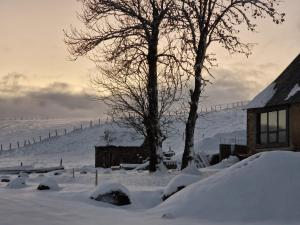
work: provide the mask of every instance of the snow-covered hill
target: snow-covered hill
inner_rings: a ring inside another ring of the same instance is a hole
[[[134,131],[129,129],[119,127],[110,123],[104,123],[99,126],[71,132],[66,135],[50,138],[39,143],[22,148],[3,152],[0,157],[0,163],[1,167],[15,165],[19,165],[21,161],[26,165],[39,165],[48,166],[57,165],[62,157],[65,166],[78,167],[85,165],[94,165],[94,147],[96,144],[103,145],[107,144],[103,137],[105,130],[109,130],[113,140],[110,144],[119,145],[140,145],[143,141],[142,137],[134,133]],[[217,152],[220,141],[224,143],[238,141],[239,143],[245,141],[246,113],[244,110],[227,110],[205,114],[201,115],[198,120],[195,135],[195,151]],[[65,121],[61,120],[54,120],[38,121],[5,121],[1,121],[1,126],[0,141],[14,140],[10,142],[15,142],[25,136],[29,139],[39,135],[43,134],[43,137],[47,137],[49,130],[53,132],[57,129],[61,135],[66,127],[69,131],[83,123],[84,127],[89,127],[89,120],[77,120],[79,121],[69,120]],[[184,147],[184,123],[177,120],[174,124],[174,129],[169,138],[165,141],[163,147],[165,151],[170,148],[176,152],[179,157]]]

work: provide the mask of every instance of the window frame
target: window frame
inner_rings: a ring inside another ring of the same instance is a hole
[[[282,107],[276,107],[259,110],[257,114],[257,126],[256,131],[257,129],[256,136],[256,146],[257,148],[278,147],[288,147],[289,145],[289,108],[286,106]],[[276,112],[277,118],[277,126],[276,131],[270,131],[269,128],[269,113],[271,113],[272,112]],[[286,128],[284,129],[280,129],[279,126],[279,112],[283,110],[287,111],[286,112],[286,119],[285,124],[286,122]],[[261,131],[261,114],[264,114],[262,113],[267,113],[267,124],[266,131],[262,132]],[[280,132],[282,132],[285,131],[285,141],[283,142],[279,142],[279,136]],[[269,139],[270,134],[276,134],[276,141],[274,142],[270,142],[270,137]],[[261,134],[266,134],[266,143],[262,143],[261,140]]]

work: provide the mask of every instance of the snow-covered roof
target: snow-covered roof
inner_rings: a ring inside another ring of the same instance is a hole
[[[296,103],[300,103],[300,53],[287,68],[281,73],[279,77],[268,86],[261,92],[248,104],[247,109],[262,108]]]

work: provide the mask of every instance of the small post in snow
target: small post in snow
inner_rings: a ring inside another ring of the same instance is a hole
[[[51,133],[49,131],[48,137],[49,135],[49,140],[51,137]]]
[[[40,135],[39,137],[39,141],[41,142],[42,141],[42,137]]]
[[[72,173],[72,177],[75,178],[75,169],[73,167]]]
[[[12,144],[10,142],[9,144],[9,150],[13,149],[12,148]]]
[[[95,179],[95,186],[99,185],[98,184],[98,170],[96,168]]]
[[[61,157],[60,164],[61,169],[62,168],[63,162],[63,161]]]
[[[101,121],[99,117],[98,124],[99,126],[101,123]]]
[[[20,144],[18,140],[17,142],[17,148],[19,149],[20,148]]]
[[[56,138],[58,136],[58,132],[56,128],[55,133]]]
[[[0,146],[2,152],[3,148],[3,145],[2,144]]]
[[[64,134],[67,135],[67,129],[64,129]]]
[[[81,123],[80,129],[83,130],[83,125]]]

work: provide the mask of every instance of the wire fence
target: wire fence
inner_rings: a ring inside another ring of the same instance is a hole
[[[7,150],[11,150],[18,149],[34,145],[40,143],[46,142],[52,139],[68,135],[72,133],[78,132],[82,132],[84,130],[95,127],[112,122],[112,119],[108,117],[104,118],[106,119],[100,118],[96,121],[90,120],[88,125],[81,124],[73,127],[73,129],[68,128],[60,129],[56,129],[53,131],[49,131],[47,135],[39,135],[36,137],[28,138],[24,138],[18,141],[12,142],[5,145],[0,143],[0,152]],[[249,101],[240,101],[238,102],[228,103],[224,104],[220,104],[209,106],[203,106],[199,108],[199,114],[207,114],[220,111],[240,109],[245,109]],[[167,116],[171,117],[176,120],[176,119],[181,120],[187,116],[186,112],[178,111],[168,115]],[[233,143],[237,144],[244,143],[246,140],[241,140],[237,138],[230,139],[232,140],[226,139],[222,139],[222,141],[228,143],[232,144]],[[8,120],[19,120],[21,119],[14,118]],[[182,137],[184,140],[184,133]],[[21,120],[25,120],[23,117]],[[39,118],[35,120],[41,120]],[[220,142],[221,144],[221,139]]]

